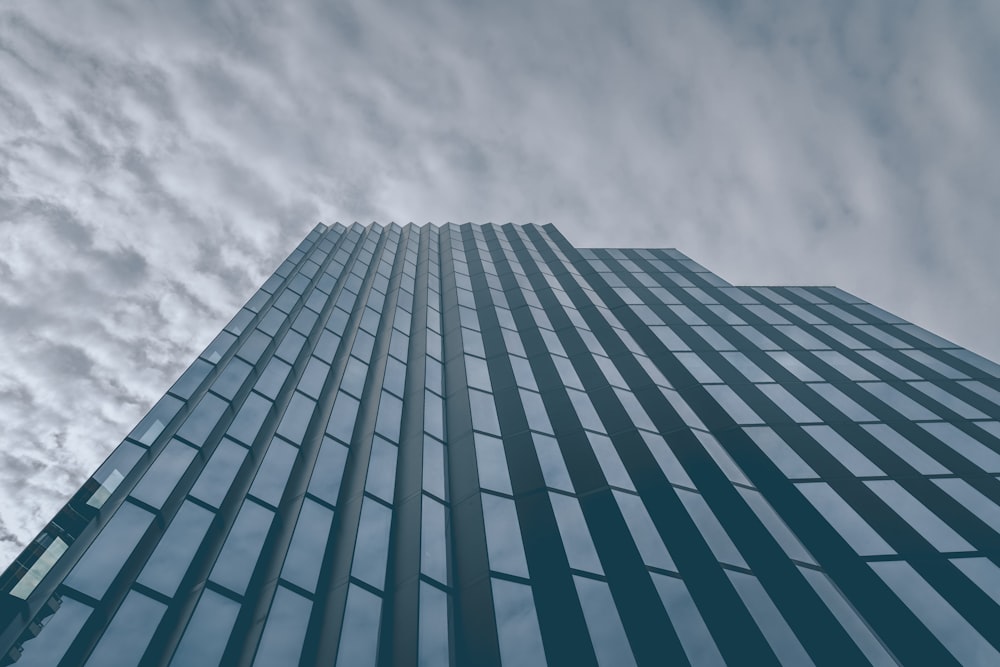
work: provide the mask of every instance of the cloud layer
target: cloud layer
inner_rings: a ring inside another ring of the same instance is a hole
[[[735,283],[836,284],[991,357],[1000,357],[996,287],[1000,279],[996,153],[1000,143],[1000,11],[995,3],[752,3],[756,10],[721,1],[655,3],[416,3],[144,3],[7,3],[0,15],[0,559],[11,560],[288,251],[319,220],[552,222],[578,245],[676,246]]]

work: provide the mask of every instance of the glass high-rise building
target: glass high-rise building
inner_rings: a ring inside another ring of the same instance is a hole
[[[320,226],[315,228],[0,579],[0,649],[3,665],[459,665],[987,665],[1000,665],[1000,367],[838,289],[825,287],[734,287],[674,250],[576,249],[550,225]]]

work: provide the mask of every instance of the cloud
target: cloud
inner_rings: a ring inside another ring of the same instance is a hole
[[[998,139],[999,10],[985,2],[954,7],[927,3],[591,3],[453,3],[441,1],[411,6],[374,3],[103,3],[98,9],[68,2],[7,4],[0,16],[0,467],[0,560],[12,558],[317,220],[552,222],[578,245],[676,246],[735,283],[837,284],[974,349],[1000,358],[994,331],[1000,322],[992,287],[1000,281],[993,163]]]

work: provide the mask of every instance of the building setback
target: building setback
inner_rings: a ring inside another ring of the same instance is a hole
[[[675,250],[575,249],[552,225],[335,226],[318,225],[0,578],[0,665],[460,665],[957,665],[1000,665],[1000,367],[834,287],[733,287]]]

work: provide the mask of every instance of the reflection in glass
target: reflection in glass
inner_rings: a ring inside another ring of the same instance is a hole
[[[376,663],[382,599],[357,585],[351,583],[348,592],[344,620],[341,632],[336,664],[354,667],[374,667]]]
[[[49,667],[57,665],[92,612],[90,607],[72,598],[63,596],[59,608],[44,621],[39,635],[23,643],[21,647],[23,652],[16,663],[17,667]]]
[[[246,457],[248,450],[225,437],[216,448],[205,466],[191,491],[190,495],[216,508],[220,506]]]
[[[297,664],[301,653],[312,605],[311,601],[283,586],[279,585],[276,589],[273,601],[265,623],[263,631],[253,664],[262,667]]]
[[[272,405],[270,401],[255,393],[251,393],[246,399],[227,431],[227,435],[249,446],[253,443]]]
[[[159,509],[176,486],[177,482],[187,469],[198,451],[177,440],[171,440],[164,448],[133,490],[131,496]]]
[[[177,436],[186,440],[195,446],[202,446],[228,406],[227,402],[213,394],[206,394],[194,409],[187,417],[177,432]]]
[[[817,509],[847,543],[861,556],[886,555],[896,553],[886,541],[832,488],[828,484],[820,482],[797,483],[797,488]]]
[[[240,609],[240,604],[209,589],[205,589],[193,613],[170,664],[175,667],[186,667],[194,665],[214,665],[221,664],[222,657]]]
[[[748,568],[741,554],[701,494],[683,489],[676,489],[676,493],[682,502],[713,553],[720,562]]]
[[[898,561],[868,563],[872,568],[904,603],[962,665],[991,665],[1000,664],[1000,655],[944,598],[906,562]]]
[[[294,392],[277,429],[276,433],[298,446],[303,442],[304,435],[317,402],[298,392]]]
[[[825,425],[803,426],[805,431],[855,476],[885,476],[884,472],[837,432],[829,426]]]
[[[988,446],[969,435],[951,423],[936,422],[938,423],[921,423],[922,427],[946,445],[950,447],[967,459],[987,472],[992,473],[1000,473],[1000,455]]]
[[[173,596],[204,537],[215,515],[211,512],[189,501],[185,501],[169,525],[149,560],[138,577],[138,582],[169,597]]]
[[[623,667],[636,664],[614,601],[607,583],[584,577],[573,576],[598,663],[603,667]]]
[[[154,515],[129,502],[124,502],[118,509],[80,559],[64,581],[65,584],[96,599],[101,599],[122,566],[130,555],[152,521]]]
[[[132,667],[138,664],[162,616],[166,609],[165,605],[133,590],[129,592],[87,661],[86,665],[94,667]]]
[[[483,488],[508,494],[512,493],[511,484],[502,439],[476,433],[474,438],[480,485]]]
[[[895,481],[889,480],[877,480],[875,481],[866,481],[865,485],[873,491],[925,539],[940,551],[972,551],[973,547],[942,520]]]
[[[418,663],[419,667],[437,667],[449,664],[449,636],[448,595],[439,589],[425,582],[421,582],[419,588],[419,622]]]
[[[588,432],[587,436],[590,441],[593,451],[601,467],[608,484],[629,490],[636,491],[630,477],[610,438],[604,435]]]
[[[794,633],[757,578],[751,575],[727,570],[726,572],[741,598],[782,665],[806,666],[814,664]]]
[[[557,441],[554,437],[533,433],[531,435],[546,486],[555,489],[573,493],[574,489]]]
[[[331,510],[307,498],[303,502],[294,531],[281,572],[282,578],[309,592],[314,592],[329,537],[334,514]]]
[[[393,501],[396,473],[397,450],[396,446],[376,434],[373,440],[365,486],[366,491],[389,503]]]
[[[481,494],[490,566],[492,570],[503,573],[527,578],[529,576],[522,541],[515,504],[513,500],[486,493]]]
[[[258,556],[262,548],[273,517],[273,512],[259,504],[248,499],[243,504],[228,535],[210,576],[211,580],[239,594],[243,594],[254,570]]]
[[[687,588],[682,580],[651,571],[651,577],[684,651],[692,666],[712,666],[725,667],[725,663],[712,637]]]
[[[596,574],[603,574],[603,570],[583,513],[579,501],[575,498],[556,493],[550,493],[549,497],[568,560],[571,568]]]
[[[763,453],[767,455],[779,470],[789,478],[813,478],[818,476],[808,464],[770,427],[757,427],[745,428],[744,430],[758,446]]]
[[[507,667],[537,666],[542,667],[547,665],[532,594],[531,586],[494,578],[491,579],[496,617],[498,637],[501,656],[501,664]]]
[[[360,521],[358,529],[351,575],[382,591],[385,582],[392,511],[385,506],[366,496],[362,502]]]
[[[613,494],[644,562],[648,566],[674,571],[677,569],[658,531],[643,502],[639,496],[615,490]]]
[[[832,582],[826,574],[812,569],[799,567],[799,571],[803,575],[872,664],[876,667],[894,667],[898,664],[872,631]]]
[[[448,581],[446,510],[444,505],[424,494],[422,498],[421,523],[421,556],[420,567],[421,573],[447,585]]]
[[[273,506],[278,506],[290,473],[298,453],[298,449],[278,438],[274,438],[269,446],[249,492],[257,498]]]

